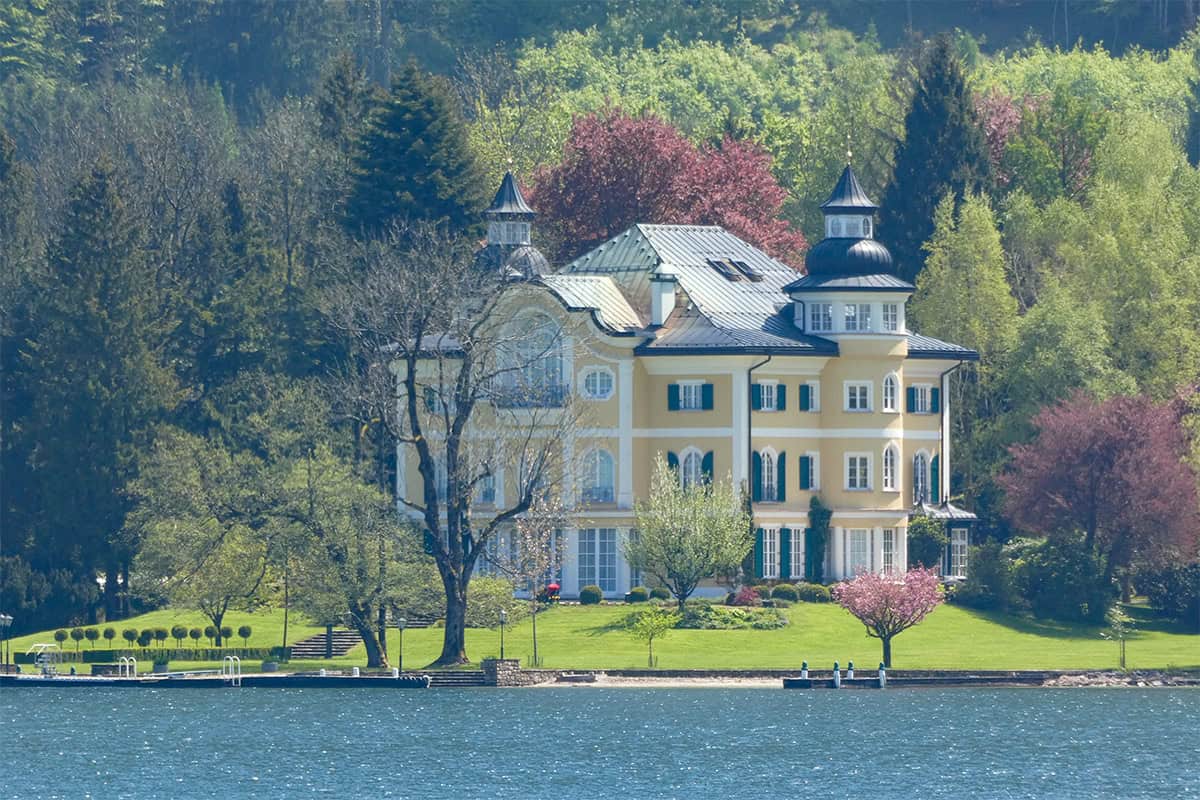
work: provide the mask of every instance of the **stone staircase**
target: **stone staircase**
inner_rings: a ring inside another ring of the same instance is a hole
[[[430,688],[461,688],[486,686],[485,677],[483,671],[467,670],[450,670],[448,671],[433,671],[421,673],[429,676],[431,680]]]
[[[326,655],[326,635],[322,633],[292,644],[291,658],[295,660],[314,659],[324,659]],[[334,657],[342,656],[361,643],[361,638],[357,632],[344,629],[333,629],[332,653]]]

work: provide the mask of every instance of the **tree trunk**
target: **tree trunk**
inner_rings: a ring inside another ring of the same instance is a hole
[[[890,668],[892,664],[891,653],[891,637],[886,637],[881,639],[883,656],[883,661],[885,668]]]
[[[452,590],[447,592],[447,603],[442,654],[429,666],[452,666],[469,663],[465,652],[465,625],[466,599],[465,592],[455,583]]]
[[[532,612],[531,616],[532,624],[532,637],[533,649],[532,658],[534,667],[540,667],[540,661],[538,653],[537,639],[536,620],[538,611],[536,598],[532,605]]]
[[[386,656],[382,650],[377,634],[369,619],[362,619],[354,624],[367,650],[367,668],[385,668],[389,666]],[[356,620],[361,619],[356,616]]]

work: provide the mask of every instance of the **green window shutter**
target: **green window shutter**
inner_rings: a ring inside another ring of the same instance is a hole
[[[799,409],[802,411],[811,411],[811,386],[808,384],[800,384],[799,389]]]
[[[940,502],[940,456],[934,456],[930,462],[930,479],[929,496],[932,503],[936,504]]]
[[[913,413],[916,405],[916,388],[911,386],[906,389],[906,409],[908,413]]]
[[[810,456],[801,456],[799,460],[800,470],[800,488],[803,490],[810,490],[812,487],[812,478],[811,474],[812,466],[812,460]]]
[[[779,558],[780,556],[779,575],[781,580],[788,580],[791,576],[791,531],[786,528],[781,528],[779,532]]]
[[[778,457],[777,462],[777,499],[780,503],[786,501],[786,452],[781,452]]]
[[[930,389],[930,411],[933,413],[940,413],[940,389],[935,387]]]
[[[786,385],[781,383],[776,388],[776,408],[781,411],[786,410]]]
[[[763,544],[764,533],[762,528],[757,528],[756,533],[754,549],[755,573],[755,578],[761,578],[763,575],[763,558],[764,542]]]
[[[701,471],[704,479],[707,483],[711,483],[713,479],[713,463],[714,453],[711,451],[705,453],[702,459]]]
[[[668,411],[676,411],[680,409],[680,388],[678,384],[669,384],[667,388],[668,392]]]
[[[813,537],[813,532],[812,528],[804,528],[804,542],[805,552],[804,573],[803,577],[806,581],[812,579],[816,573],[813,563],[814,554]]]
[[[702,410],[712,410],[714,407],[714,389],[713,384],[709,383],[702,384]]]
[[[751,398],[752,410],[759,411],[762,407],[762,398],[761,385],[755,382],[751,387]]]
[[[667,464],[670,469],[678,471],[679,467],[679,459],[677,454],[673,452],[667,452]]]
[[[757,502],[762,502],[762,466],[761,457],[758,452],[752,452],[752,501]]]

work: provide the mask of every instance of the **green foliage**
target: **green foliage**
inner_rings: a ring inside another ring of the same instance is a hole
[[[194,644],[199,642],[200,639],[204,637],[204,632],[199,627],[193,627],[188,630],[188,637],[192,640]]]
[[[670,591],[660,586],[652,588],[649,595],[651,599],[658,600],[669,600],[671,597]]]
[[[800,598],[796,586],[789,584],[778,584],[771,589],[771,598],[774,600],[781,600],[793,602],[797,602]]]
[[[676,627],[684,629],[711,630],[772,630],[786,627],[788,623],[787,617],[777,608],[734,607],[721,605],[694,604],[686,608]]]
[[[1013,177],[1008,188],[1025,190],[1038,204],[1045,204],[1060,196],[1074,198],[1081,195],[1089,178],[1093,153],[1104,136],[1109,117],[1099,105],[1096,95],[1078,95],[1066,84],[1057,84],[1049,95],[1026,107],[1018,133],[1009,141],[1002,160],[1003,170]]]
[[[648,590],[644,587],[637,586],[639,587],[634,587],[626,594],[625,599],[627,603],[639,603],[648,601],[650,595]]]
[[[467,627],[484,628],[496,628],[499,624],[499,612],[504,609],[509,625],[514,624],[529,615],[529,605],[527,601],[518,599],[513,596],[514,588],[512,582],[502,578],[481,576],[472,580],[469,586],[469,601],[466,618]]]
[[[449,89],[442,80],[425,74],[412,62],[396,77],[390,94],[379,101],[358,146],[354,162],[352,185],[345,209],[345,225],[350,232],[386,230],[391,223],[422,219],[447,224],[458,230],[476,229],[489,192],[467,140],[465,124]]]
[[[1158,610],[1167,618],[1180,621],[1193,632],[1200,633],[1200,564],[1194,563],[1185,565],[1164,566],[1139,571],[1134,578],[1138,592],[1145,595],[1151,606]]]
[[[641,611],[630,614],[625,620],[623,626],[628,633],[636,639],[646,642],[648,649],[648,666],[653,667],[657,664],[653,652],[654,641],[663,639],[682,620],[679,614],[660,607],[650,607]]]
[[[139,633],[137,629],[133,628],[126,628],[122,630],[122,638],[132,645],[138,638]]]
[[[64,629],[59,629],[54,632],[54,640],[61,645],[68,639],[68,631]]]
[[[1116,599],[1116,587],[1105,582],[1103,565],[1085,544],[1082,536],[1071,537],[1063,536],[1043,541],[1015,540],[1007,546],[1013,560],[1016,589],[1036,615],[1055,619],[1085,621],[1095,624],[1101,622]]]
[[[108,642],[114,641],[116,634],[115,629],[111,627],[105,627],[102,633],[103,638]]]
[[[84,631],[84,636],[93,648],[96,642],[100,637],[100,632],[94,628],[89,628]]]
[[[237,635],[243,639],[244,645],[248,645],[248,640],[252,634],[252,627],[248,625],[240,625],[237,630]]]
[[[1019,607],[1020,599],[1015,594],[1012,562],[1005,553],[1001,543],[992,541],[970,549],[967,580],[957,587],[953,600],[956,604],[987,610],[1010,611]]]
[[[580,588],[579,595],[579,602],[583,605],[595,605],[601,603],[603,599],[603,593],[599,586],[593,585],[588,585]]]
[[[809,603],[828,603],[832,602],[831,592],[827,586],[815,583],[802,582],[796,585],[798,601]]]
[[[937,568],[941,565],[944,552],[949,540],[945,522],[924,516],[910,518],[908,529],[908,566],[913,567],[930,567]]]

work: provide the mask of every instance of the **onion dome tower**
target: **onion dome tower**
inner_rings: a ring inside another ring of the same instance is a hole
[[[843,171],[828,200],[821,205],[825,220],[825,239],[810,249],[806,257],[806,270],[809,275],[846,275],[895,274],[891,255],[886,247],[874,239],[874,214],[879,207],[866,195],[849,164]]]
[[[532,279],[550,272],[548,260],[531,242],[531,229],[536,213],[526,202],[512,173],[507,171],[491,204],[483,214],[488,223],[486,247],[479,254],[479,262],[505,271],[507,276],[516,279]]]

